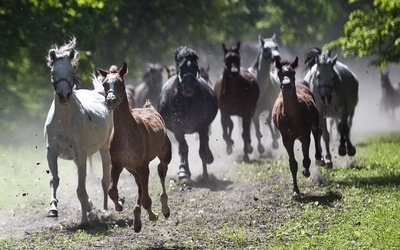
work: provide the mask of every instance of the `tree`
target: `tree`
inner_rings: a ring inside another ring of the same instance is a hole
[[[344,56],[353,56],[358,58],[362,58],[368,56],[376,56],[370,63],[382,68],[386,67],[388,63],[398,63],[400,60],[400,0],[349,0],[355,4],[359,4],[360,8],[354,11],[350,14],[349,19],[344,26],[344,36],[341,37],[327,45],[327,47],[338,48],[342,51]]]

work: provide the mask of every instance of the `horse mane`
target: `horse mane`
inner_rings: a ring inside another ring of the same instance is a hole
[[[67,43],[63,45],[60,47],[59,48],[57,44],[52,45],[52,49],[54,49],[57,58],[69,56],[72,49],[73,51],[74,49],[74,58],[71,59],[71,63],[74,68],[75,68],[78,66],[79,56],[78,57],[79,52],[76,50],[75,49],[76,43],[76,39],[75,37],[71,37],[71,40]],[[50,54],[49,54],[46,56],[47,64],[50,68],[53,65],[54,61],[50,56]]]
[[[180,46],[175,50],[174,59],[175,57],[176,68],[179,68],[180,64],[181,64],[183,59],[186,58],[192,59],[193,60],[197,62],[199,57],[197,53],[192,49],[186,46]]]
[[[311,69],[317,62],[316,63],[316,59],[318,56],[322,56],[323,59],[327,59],[330,58],[331,54],[331,49],[327,50],[322,50],[321,48],[317,47],[313,47],[309,51],[305,53],[305,67],[304,71],[308,70],[306,69]]]

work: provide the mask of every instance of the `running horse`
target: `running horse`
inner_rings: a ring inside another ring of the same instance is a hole
[[[258,142],[258,152],[261,154],[265,152],[265,148],[261,142],[262,134],[260,128],[260,115],[264,116],[263,112],[267,111],[265,124],[269,127],[272,138],[272,148],[276,149],[280,145],[278,144],[279,132],[273,127],[272,118],[272,110],[275,101],[279,93],[279,88],[280,84],[279,79],[275,71],[274,64],[276,59],[280,59],[280,55],[278,49],[278,45],[276,41],[276,34],[269,38],[263,38],[259,35],[260,49],[253,66],[249,68],[250,72],[254,72],[260,89],[260,94],[256,110],[253,117],[253,121],[255,126],[256,135]]]
[[[381,92],[381,96],[379,102],[381,111],[382,111],[386,112],[390,120],[390,121],[394,121],[395,117],[395,112],[396,108],[400,106],[400,90],[399,88],[395,88],[392,84],[389,77],[389,72],[388,70],[386,71],[380,71],[381,87],[382,91]]]
[[[135,89],[135,103],[138,107],[142,107],[148,99],[154,105],[158,102],[159,94],[161,93],[162,85],[162,75],[163,69],[160,64],[156,64],[148,63],[146,69],[142,76],[143,82],[138,85]]]
[[[240,41],[236,45],[227,49],[225,44],[221,44],[224,51],[224,59],[225,65],[222,76],[215,84],[214,90],[218,99],[218,103],[221,115],[221,121],[223,134],[223,138],[227,144],[226,151],[228,154],[232,154],[232,147],[234,143],[232,139],[233,122],[231,116],[236,115],[242,117],[242,137],[244,142],[244,146],[243,150],[244,154],[243,159],[245,162],[249,162],[249,158],[248,154],[252,153],[253,149],[251,145],[251,139],[250,130],[252,118],[255,112],[260,92],[258,84],[254,76],[246,69],[241,67],[240,60],[240,55],[239,51],[240,47]]]
[[[105,100],[106,106],[113,111],[113,118],[114,128],[110,137],[110,145],[109,149],[112,163],[110,172],[111,182],[108,192],[109,196],[114,203],[116,211],[122,211],[124,200],[119,198],[117,186],[120,174],[124,168],[134,176],[138,189],[138,198],[133,211],[134,215],[134,228],[135,232],[140,232],[142,225],[140,216],[141,214],[141,205],[148,212],[149,220],[154,221],[158,219],[157,215],[153,212],[151,207],[152,203],[148,190],[149,172],[149,164],[156,156],[160,161],[158,168],[158,174],[160,179],[162,190],[160,198],[162,206],[162,212],[165,218],[170,217],[170,210],[167,203],[168,199],[165,186],[165,180],[169,164],[171,160],[171,143],[168,136],[164,121],[160,115],[153,107],[148,100],[142,108],[130,109],[126,94],[126,88],[123,77],[128,71],[127,64],[123,63],[122,67],[118,70],[116,66],[111,66],[109,71],[98,69],[101,75],[105,77],[103,84],[106,95]]]
[[[192,49],[185,46],[181,46],[175,50],[176,75],[171,76],[164,85],[161,92],[157,108],[164,119],[167,127],[174,135],[179,144],[179,149],[180,163],[178,177],[184,182],[191,177],[188,159],[188,154],[189,148],[185,138],[185,134],[192,134],[197,132],[199,136],[199,154],[202,162],[203,172],[203,178],[208,178],[207,164],[211,164],[214,160],[213,155],[209,147],[209,127],[218,112],[218,106],[217,99],[213,90],[210,86],[199,74],[198,57],[197,53]]]
[[[298,57],[292,62],[276,60],[277,74],[281,83],[280,88],[281,90],[274,105],[272,114],[274,124],[280,132],[282,136],[282,142],[289,156],[289,163],[293,181],[294,198],[300,199],[300,193],[297,182],[297,176],[298,166],[294,152],[294,146],[295,140],[300,140],[302,147],[304,172],[302,172],[305,177],[310,177],[310,169],[311,162],[309,155],[310,139],[311,132],[315,143],[315,158],[318,165],[324,164],[321,154],[319,143],[319,119],[318,110],[313,95],[308,87],[302,84],[295,84],[295,70],[298,66]]]
[[[51,193],[50,208],[48,212],[48,217],[58,217],[57,201],[57,189],[59,185],[60,178],[58,174],[58,158],[69,160],[73,160],[77,167],[78,177],[78,182],[77,195],[81,205],[82,219],[82,225],[88,222],[87,212],[91,211],[93,206],[86,191],[86,174],[87,170],[86,159],[97,151],[100,151],[103,169],[103,176],[101,181],[103,190],[104,198],[103,208],[107,209],[108,202],[107,192],[109,185],[109,176],[110,156],[108,150],[109,137],[112,127],[112,118],[104,102],[104,90],[101,84],[96,77],[93,77],[94,90],[82,89],[75,89],[74,87],[79,79],[76,73],[78,62],[78,51],[75,50],[76,43],[76,39],[72,38],[69,43],[58,48],[55,44],[54,48],[50,49],[47,58],[47,64],[51,70],[51,80],[54,90],[54,98],[48,113],[44,128],[45,139],[47,151],[47,159],[51,176],[50,183]]]
[[[330,56],[330,51],[324,51],[319,48],[314,48],[305,54],[305,62],[306,66],[309,70],[304,78],[303,83],[309,86],[315,98],[319,113],[320,129],[325,145],[326,153],[324,158],[326,167],[331,169],[333,165],[330,150],[330,136],[327,127],[326,117],[331,117],[338,120],[337,128],[339,133],[340,141],[338,152],[340,156],[348,155],[353,157],[356,153],[356,149],[352,144],[350,138],[350,133],[352,125],[355,108],[358,102],[358,89],[359,83],[354,73],[344,64],[338,61],[336,54],[332,59]]]

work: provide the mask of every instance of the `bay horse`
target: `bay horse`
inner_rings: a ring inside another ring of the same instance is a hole
[[[260,128],[260,115],[267,110],[266,120],[265,124],[269,127],[272,138],[272,148],[276,149],[280,145],[278,144],[279,132],[273,127],[272,118],[272,109],[277,96],[278,96],[280,83],[274,68],[275,59],[280,59],[280,54],[278,50],[278,45],[276,41],[276,36],[274,33],[273,36],[269,38],[258,37],[260,45],[259,51],[255,61],[251,67],[249,68],[250,72],[254,72],[260,89],[260,94],[256,110],[253,117],[253,123],[254,121],[256,135],[258,142],[258,152],[261,154],[265,152],[265,148],[261,142],[262,134]]]
[[[242,137],[244,142],[244,146],[243,150],[244,154],[243,159],[245,162],[249,162],[249,158],[248,154],[253,152],[253,148],[251,145],[251,139],[250,130],[252,118],[255,112],[260,92],[257,81],[253,75],[246,69],[241,67],[240,48],[240,42],[237,42],[236,46],[234,46],[227,48],[225,44],[221,44],[224,51],[224,63],[225,63],[222,77],[215,83],[214,90],[218,99],[218,104],[221,115],[221,121],[223,134],[223,138],[227,145],[226,150],[227,154],[231,154],[234,142],[231,137],[233,128],[233,122],[231,118],[234,115],[242,117]]]
[[[170,217],[170,210],[167,203],[168,199],[165,186],[165,180],[169,164],[171,160],[171,143],[168,136],[164,121],[160,115],[153,107],[148,100],[142,108],[132,109],[129,107],[124,80],[124,76],[128,71],[127,64],[123,63],[122,67],[118,70],[116,66],[112,66],[109,71],[98,69],[100,73],[105,77],[103,84],[106,95],[105,100],[106,106],[113,111],[113,118],[114,128],[111,133],[109,150],[111,157],[111,171],[110,169],[111,183],[108,192],[109,196],[114,203],[116,211],[122,211],[123,199],[119,198],[117,186],[120,174],[124,168],[134,176],[138,189],[138,198],[134,210],[134,228],[135,232],[140,232],[142,224],[140,216],[141,214],[141,205],[148,212],[149,220],[154,221],[158,219],[157,215],[153,212],[151,207],[152,203],[148,190],[149,172],[149,164],[156,156],[160,161],[158,168],[158,174],[161,182],[162,192],[160,196],[160,200],[162,205],[162,212],[165,218]]]
[[[101,84],[96,77],[93,77],[94,90],[82,89],[75,89],[74,87],[79,79],[76,74],[78,62],[78,51],[75,50],[76,42],[76,38],[72,38],[68,43],[58,48],[56,44],[48,53],[47,60],[47,64],[51,70],[51,80],[54,90],[54,98],[48,113],[44,128],[45,140],[47,151],[47,159],[51,176],[50,181],[51,194],[50,207],[48,214],[49,217],[58,217],[57,201],[57,189],[59,185],[60,178],[58,174],[58,158],[69,160],[73,160],[77,167],[78,177],[78,182],[77,195],[81,205],[82,221],[83,225],[88,222],[87,212],[91,212],[92,204],[86,191],[86,174],[87,170],[86,159],[98,151],[100,151],[103,169],[103,176],[101,181],[103,190],[104,198],[103,208],[107,209],[109,177],[110,156],[108,150],[109,137],[112,127],[112,118],[104,102],[104,90]]]
[[[289,163],[293,181],[293,185],[294,197],[300,199],[300,194],[297,182],[297,175],[298,165],[294,153],[294,146],[295,140],[300,140],[302,147],[304,172],[302,172],[305,177],[309,177],[310,173],[309,169],[311,162],[309,155],[310,139],[311,132],[315,142],[315,155],[316,163],[320,165],[324,163],[322,158],[318,139],[319,129],[319,119],[318,110],[315,102],[314,97],[309,88],[301,84],[295,84],[295,70],[298,66],[298,56],[294,61],[290,63],[286,61],[281,62],[278,58],[276,62],[277,73],[281,83],[280,88],[280,92],[274,104],[272,115],[274,124],[280,132],[282,136],[282,142],[289,156]]]
[[[158,64],[148,63],[146,68],[142,76],[142,81],[135,89],[135,102],[138,107],[142,107],[148,99],[151,103],[156,104],[158,101],[159,96],[161,92],[163,82],[162,81],[162,76],[163,68]]]
[[[324,141],[326,150],[324,159],[327,168],[332,168],[333,164],[331,159],[330,144],[330,136],[327,127],[326,117],[331,117],[338,120],[338,130],[340,137],[340,142],[338,150],[338,154],[341,156],[347,155],[352,156],[356,155],[356,148],[351,144],[350,135],[355,108],[358,102],[358,89],[359,83],[355,74],[344,64],[338,61],[336,54],[332,59],[330,56],[330,51],[323,51],[322,49],[315,47],[305,54],[305,61],[308,71],[304,78],[303,83],[309,86],[315,98],[319,114],[320,127]]]
[[[199,136],[199,154],[202,161],[203,171],[203,178],[208,179],[207,164],[211,164],[214,160],[213,155],[209,147],[209,127],[218,112],[218,106],[217,99],[213,90],[210,86],[199,74],[198,55],[194,50],[186,46],[176,48],[174,56],[176,66],[177,74],[169,78],[163,86],[158,103],[157,109],[165,120],[167,128],[173,133],[179,144],[179,149],[180,163],[178,177],[183,181],[190,179],[191,173],[189,168],[188,155],[189,148],[185,138],[185,134],[192,134],[197,132]]]
[[[379,102],[381,111],[386,112],[390,120],[393,121],[395,118],[395,114],[396,108],[400,106],[400,90],[399,88],[395,88],[392,84],[389,77],[389,71],[384,71],[380,70],[381,96]]]

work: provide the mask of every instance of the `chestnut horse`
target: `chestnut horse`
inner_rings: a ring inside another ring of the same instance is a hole
[[[165,179],[171,158],[171,145],[164,122],[161,116],[148,101],[143,108],[130,109],[126,94],[126,90],[123,77],[128,71],[126,63],[123,63],[122,67],[118,70],[116,66],[112,66],[109,71],[99,69],[100,74],[105,77],[103,84],[106,95],[105,101],[108,108],[113,111],[113,116],[114,128],[110,137],[110,144],[109,149],[112,163],[110,172],[111,180],[108,195],[114,203],[116,211],[122,211],[123,200],[119,198],[117,186],[120,174],[124,168],[134,176],[138,189],[138,198],[134,210],[134,231],[138,233],[141,229],[141,206],[148,211],[149,220],[154,221],[158,218],[151,209],[152,201],[148,193],[149,170],[149,164],[155,157],[159,157],[158,173],[162,188],[160,199],[162,206],[162,212],[165,218],[169,218],[170,210],[167,203],[168,199],[165,187]]]
[[[300,84],[295,84],[295,69],[298,65],[298,57],[291,63],[285,61],[281,63],[279,59],[276,60],[276,66],[281,84],[280,86],[281,90],[273,108],[272,117],[275,125],[281,133],[284,146],[289,156],[289,160],[290,168],[293,180],[293,185],[294,197],[300,199],[300,194],[297,182],[297,175],[298,165],[294,153],[294,143],[297,138],[302,143],[303,160],[303,166],[305,170],[302,172],[305,177],[309,177],[310,173],[309,169],[311,162],[309,157],[310,133],[313,134],[315,145],[315,156],[317,164],[322,165],[324,162],[322,158],[319,143],[319,119],[318,110],[313,95],[307,86]]]
[[[202,161],[203,171],[203,178],[208,179],[207,164],[211,164],[214,160],[213,155],[209,147],[209,127],[218,112],[218,108],[217,99],[214,92],[208,83],[199,75],[198,57],[197,53],[192,49],[185,46],[181,46],[175,50],[175,60],[177,73],[169,78],[163,86],[160,96],[157,108],[164,119],[168,128],[174,135],[179,144],[179,149],[180,163],[178,177],[184,182],[190,178],[191,174],[188,161],[188,154],[189,148],[184,134],[192,134],[197,132],[199,136],[199,154]]]
[[[108,202],[107,191],[109,184],[109,176],[110,156],[108,151],[109,137],[112,127],[112,117],[104,103],[104,90],[97,78],[93,77],[94,90],[82,89],[74,89],[79,81],[76,72],[78,61],[78,51],[75,50],[76,43],[76,39],[72,38],[68,44],[50,49],[47,58],[47,64],[51,69],[51,79],[54,90],[54,99],[49,110],[44,128],[45,137],[47,152],[47,159],[51,177],[50,181],[51,195],[50,208],[48,212],[48,217],[58,217],[58,208],[57,191],[60,179],[58,168],[58,158],[69,160],[73,160],[77,167],[78,179],[77,195],[81,205],[82,218],[81,220],[84,225],[88,222],[87,212],[92,211],[92,204],[86,190],[86,177],[87,171],[86,158],[100,150],[103,170],[102,184],[104,199],[103,208],[107,210]]]
[[[227,145],[226,152],[231,155],[234,142],[231,137],[233,128],[233,122],[231,118],[232,115],[236,115],[242,117],[242,137],[244,142],[244,146],[243,150],[244,154],[243,159],[247,163],[249,160],[248,153],[252,153],[253,149],[251,145],[250,127],[260,93],[258,84],[254,76],[246,69],[240,67],[240,55],[239,51],[240,47],[240,41],[236,45],[230,48],[226,48],[225,44],[221,44],[224,51],[224,57],[225,67],[221,78],[215,83],[214,90],[218,99],[218,103],[221,114],[221,121],[223,133],[223,138]]]

